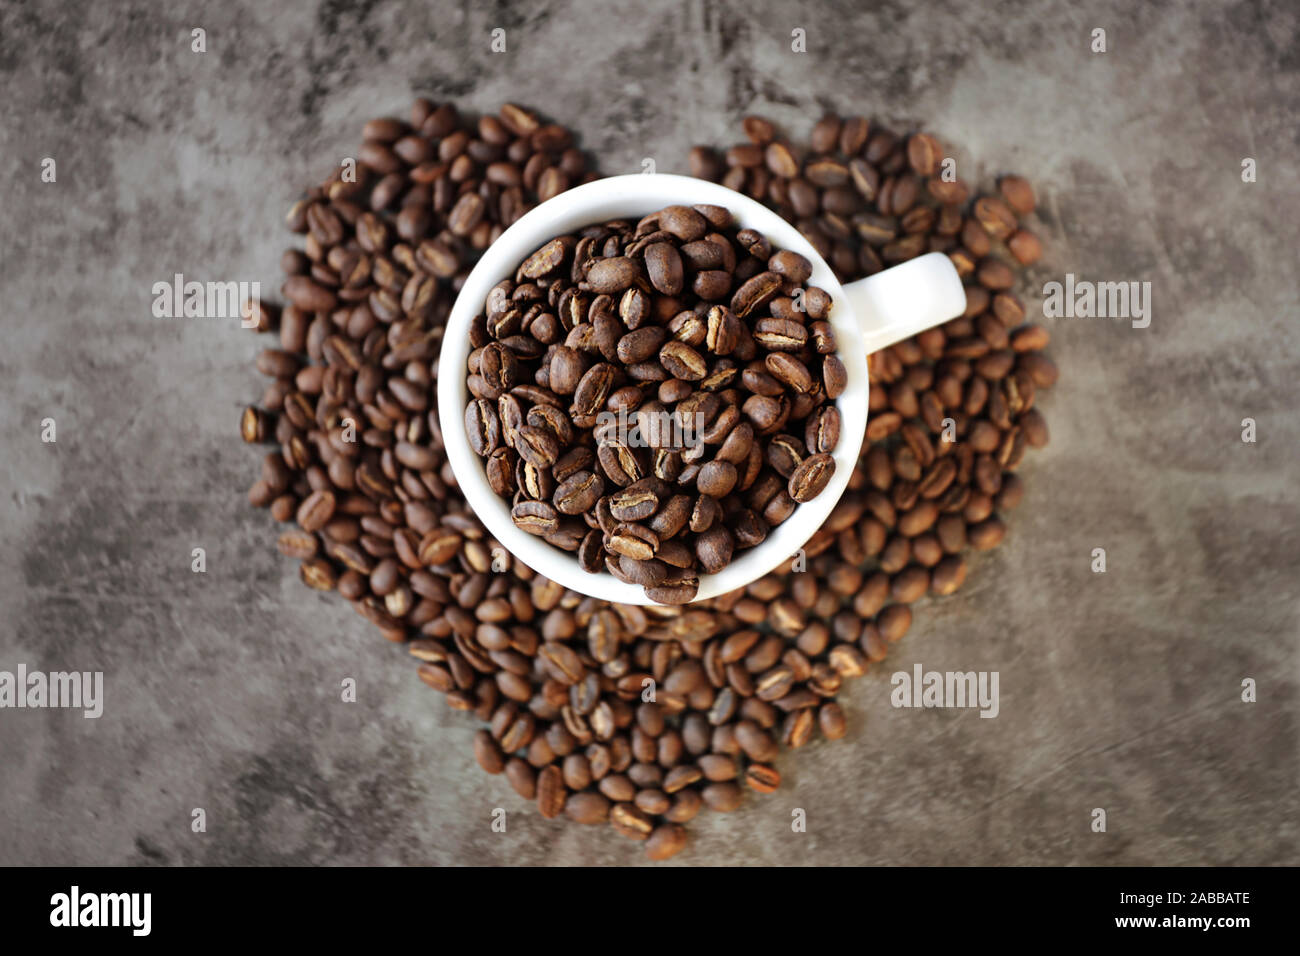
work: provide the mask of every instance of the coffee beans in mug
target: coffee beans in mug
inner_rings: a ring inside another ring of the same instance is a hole
[[[464,420],[471,446],[488,467],[494,490],[509,502],[515,526],[577,556],[581,567],[641,586],[654,601],[679,605],[695,599],[699,575],[717,573],[824,491],[834,474],[840,417],[832,400],[844,390],[844,373],[825,319],[832,303],[823,290],[807,286],[813,264],[793,251],[776,249],[756,231],[738,228],[729,210],[714,206],[669,206],[634,222],[609,221],[546,241],[491,291],[473,327],[466,376],[471,395]],[[557,475],[557,467],[580,455],[590,467]],[[593,527],[589,516],[607,512],[616,526]],[[784,485],[779,500],[765,491],[775,477]],[[784,169],[794,158],[783,153],[777,166]],[[806,323],[822,323],[814,336]],[[495,465],[503,448],[506,466]],[[518,461],[512,482],[509,461]]]

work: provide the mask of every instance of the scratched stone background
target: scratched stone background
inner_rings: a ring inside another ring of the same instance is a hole
[[[1297,450],[1300,44],[1297,7],[1289,2],[895,4],[704,0],[676,3],[221,2],[6,2],[0,3],[0,153],[3,171],[0,513],[0,668],[103,670],[106,713],[97,721],[64,711],[0,710],[0,864],[617,864],[642,862],[640,850],[608,829],[545,821],[471,757],[473,726],[418,682],[410,658],[382,640],[341,601],[308,592],[275,549],[273,522],[244,501],[259,460],[236,436],[240,406],[261,393],[253,337],[228,322],[151,318],[151,284],[174,275],[277,283],[283,212],[300,189],[355,149],[364,118],[405,111],[414,92],[481,110],[518,100],[576,128],[605,171],[683,171],[690,143],[737,141],[741,115],[766,113],[801,138],[824,108],[865,113],[907,129],[920,123],[951,145],[963,178],[987,186],[998,172],[1021,171],[1037,184],[1046,256],[1030,277],[1150,281],[1154,319],[1145,331],[1107,320],[1048,320],[1063,379],[1044,401],[1053,441],[1023,466],[1028,492],[1002,548],[974,558],[969,584],[953,598],[922,602],[916,624],[883,665],[843,694],[853,735],[782,756],[779,794],[694,823],[691,846],[671,864],[1297,864],[1297,622]],[[890,708],[890,673],[925,668],[1000,672],[1001,714]],[[1108,53],[1089,52],[1092,28],[1107,29]],[[208,53],[190,52],[191,28],[207,29]],[[40,183],[42,158],[57,159],[57,184]],[[340,702],[342,678],[358,680],[359,701]],[[507,53],[488,51],[494,27],[507,29]],[[808,54],[789,51],[794,27],[807,30]],[[791,808],[807,811],[808,833],[791,833]],[[492,808],[508,810],[507,833],[490,831]],[[1258,182],[1241,182],[1242,158],[1258,160]],[[190,572],[194,546],[207,549],[207,573]],[[57,420],[57,444],[40,442],[43,418]],[[1239,700],[1245,677],[1258,681],[1258,703]],[[1095,807],[1108,811],[1107,833],[1089,831]],[[1108,572],[1090,572],[1095,547],[1107,549]],[[1244,417],[1258,422],[1258,443],[1240,440]],[[194,807],[207,811],[207,833],[190,832]]]

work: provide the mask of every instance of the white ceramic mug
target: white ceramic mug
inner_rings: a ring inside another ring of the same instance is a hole
[[[463,417],[470,396],[466,382],[470,323],[483,311],[488,293],[500,280],[514,276],[520,263],[552,238],[614,219],[637,220],[668,205],[714,204],[731,210],[739,227],[753,229],[767,237],[775,250],[791,250],[809,259],[814,270],[807,284],[824,289],[834,301],[829,320],[847,373],[847,387],[836,402],[842,417],[841,438],[833,454],[836,469],[827,487],[814,500],[801,504],[756,547],[737,552],[732,562],[718,574],[700,574],[697,600],[709,599],[740,588],[773,570],[797,552],[824,522],[844,492],[860,452],[868,416],[867,355],[962,314],[966,301],[962,282],[950,260],[941,253],[926,254],[862,280],[841,286],[825,261],[795,227],[758,202],[715,183],[678,175],[646,174],[605,178],[564,192],[524,215],[487,249],[466,280],[448,319],[440,357],[437,390],[439,418],[449,462],[465,499],[492,536],[528,567],[572,590],[601,599],[635,605],[653,605],[641,587],[619,581],[610,574],[585,572],[572,555],[514,526],[509,503],[490,489],[483,462],[470,447]]]

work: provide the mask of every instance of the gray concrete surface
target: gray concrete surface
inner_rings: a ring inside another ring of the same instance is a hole
[[[1151,281],[1155,316],[1145,331],[1104,319],[1051,321],[1062,381],[1044,403],[1053,441],[1023,468],[1029,491],[1000,550],[977,558],[966,589],[925,607],[887,663],[844,694],[853,736],[782,757],[788,787],[725,818],[701,819],[677,864],[1297,864],[1298,851],[1296,383],[1300,376],[1296,265],[1300,78],[1294,3],[814,4],[769,2],[451,4],[440,2],[0,3],[0,156],[4,157],[0,459],[0,668],[104,670],[106,713],[96,721],[66,711],[0,710],[0,863],[277,864],[638,863],[640,851],[610,831],[543,820],[471,758],[472,726],[420,685],[405,654],[381,641],[343,603],[306,592],[275,548],[272,522],[243,501],[258,458],[236,438],[239,408],[260,391],[252,337],[228,322],[151,318],[151,283],[173,276],[278,280],[282,208],[356,145],[362,119],[405,110],[414,91],[481,109],[520,100],[578,128],[606,171],[682,170],[689,143],[735,141],[743,113],[765,112],[801,137],[825,106],[927,127],[956,148],[961,176],[980,183],[1019,170],[1037,183],[1047,255],[1031,277]],[[1001,715],[891,708],[889,674],[919,662],[932,669],[1000,671]],[[507,29],[508,53],[489,53],[492,28]],[[1088,51],[1093,27],[1107,29],[1108,53]],[[208,53],[190,52],[191,28],[207,29]],[[807,30],[808,55],[789,52],[793,28]],[[358,680],[358,703],[340,702],[342,678]],[[207,549],[207,573],[190,572],[191,548]],[[1242,158],[1258,160],[1258,183],[1241,182]],[[57,159],[57,183],[40,182],[42,158]],[[488,827],[496,806],[510,813],[505,835]],[[791,833],[791,809],[807,811],[808,833]],[[1258,703],[1240,701],[1242,679],[1258,681]],[[1258,443],[1241,442],[1244,417],[1258,421]],[[1107,810],[1107,833],[1090,832],[1093,808]],[[57,444],[39,440],[45,417],[57,421]],[[1089,570],[1096,547],[1107,549],[1108,572]],[[206,810],[207,832],[191,832],[192,809]]]

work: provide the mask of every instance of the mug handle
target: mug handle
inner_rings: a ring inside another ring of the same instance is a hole
[[[870,354],[961,315],[966,309],[966,296],[962,281],[950,259],[942,252],[930,252],[842,287],[860,327],[866,354]]]

